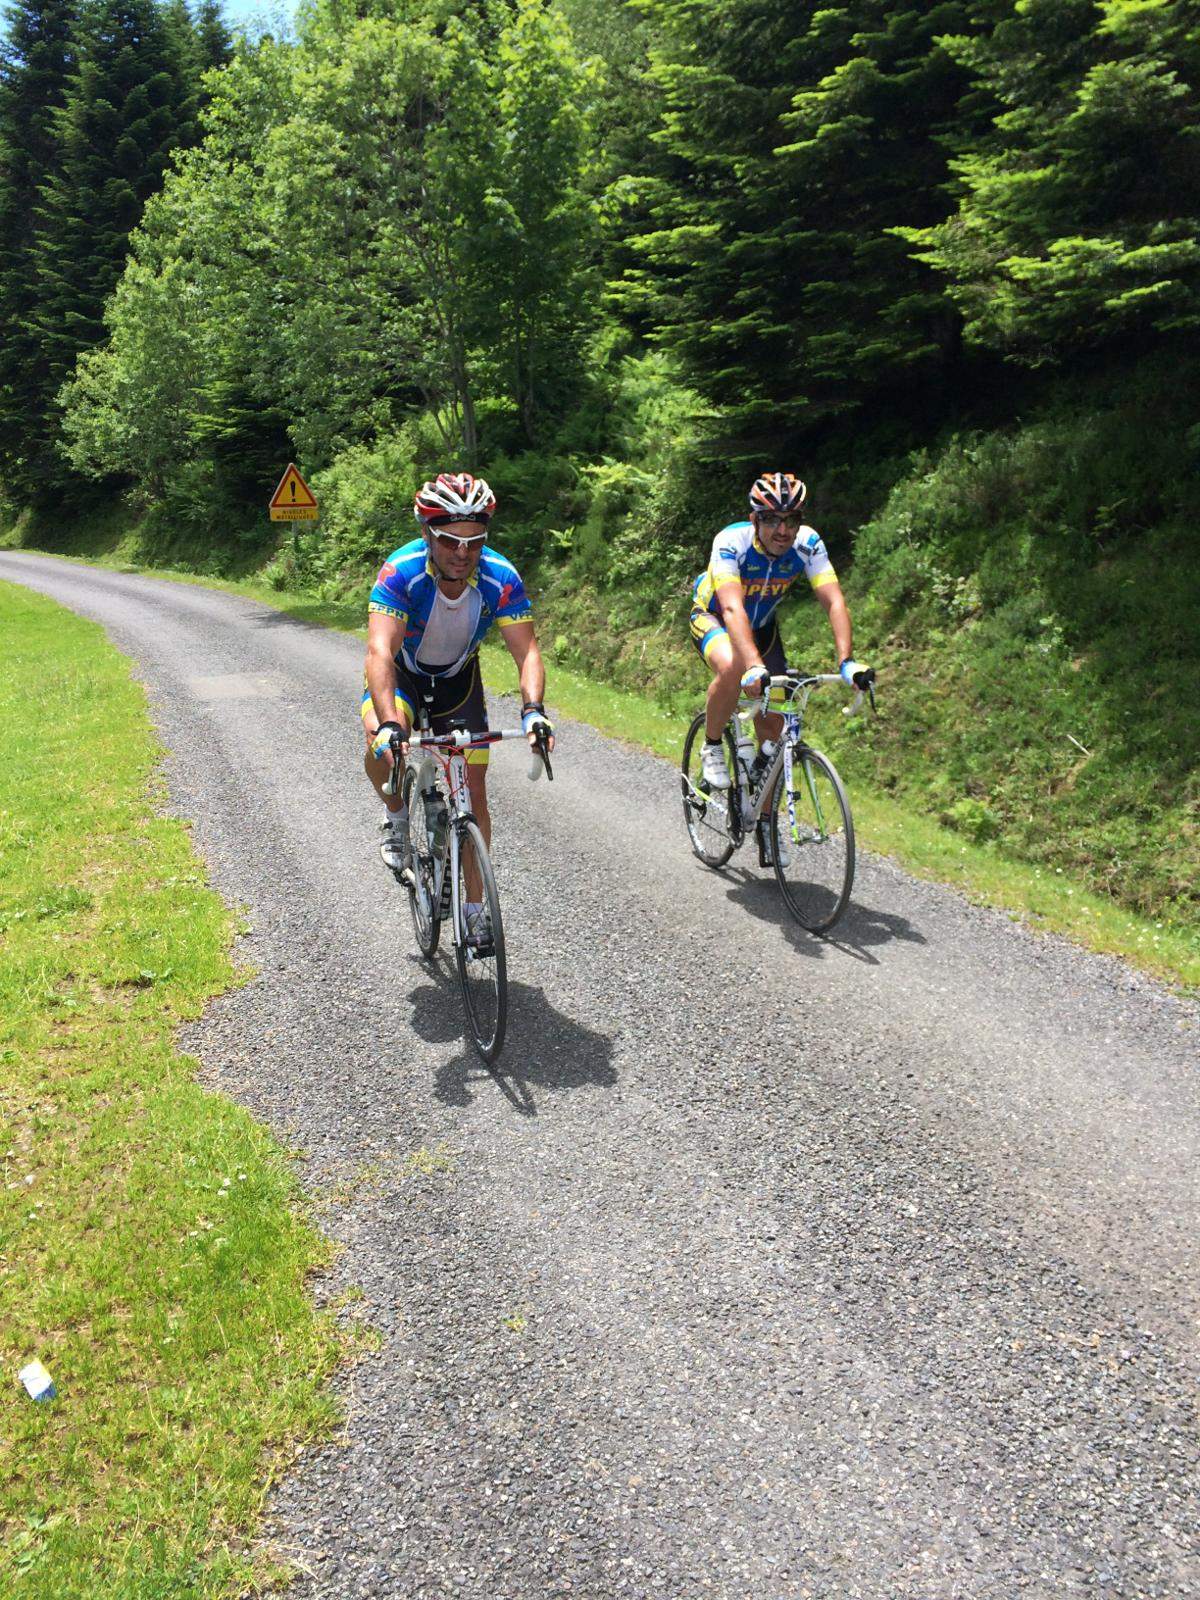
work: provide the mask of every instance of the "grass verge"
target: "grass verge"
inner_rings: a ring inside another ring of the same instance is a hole
[[[100,629],[30,591],[0,582],[0,630],[6,642],[0,686],[0,1096],[0,1341],[6,1378],[0,1396],[0,1593],[44,1597],[213,1597],[239,1594],[268,1576],[269,1560],[251,1541],[266,1487],[300,1441],[323,1434],[334,1418],[323,1383],[337,1356],[338,1336],[305,1293],[305,1278],[328,1259],[328,1249],[297,1210],[297,1188],[285,1154],[245,1112],[194,1082],[194,1064],[175,1050],[175,1028],[236,979],[229,956],[233,919],[206,881],[180,822],[156,813],[163,792],[142,693]],[[15,1383],[17,1368],[36,1357],[52,1372],[59,1398],[35,1405]]]
[[[963,835],[856,780],[851,795],[858,838],[862,847],[891,857],[916,876],[950,884],[975,903],[997,907],[1035,930],[1059,934],[1095,952],[1117,956],[1158,978],[1192,993],[1200,993],[1200,929],[1150,920],[1082,887],[1064,872],[1015,860],[989,844],[964,840]],[[553,662],[550,668],[550,698],[559,712],[675,762],[682,744],[684,718],[646,695],[615,687]],[[260,601],[297,618],[365,638],[365,606],[357,602],[319,600],[308,594],[285,591],[253,579],[229,581],[191,573],[136,565],[119,558],[68,557],[127,571],[212,587]],[[488,642],[482,652],[486,680],[499,691],[512,685],[512,665],[501,644]],[[822,706],[816,708],[812,725],[813,741],[820,747]],[[702,699],[698,666],[696,706]]]

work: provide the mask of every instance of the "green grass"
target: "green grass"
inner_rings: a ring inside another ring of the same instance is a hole
[[[998,907],[1033,929],[1062,935],[1091,950],[1120,957],[1156,977],[1190,991],[1200,991],[1200,928],[1136,914],[1053,865],[1029,864],[986,842],[976,842],[918,810],[910,799],[894,799],[855,772],[850,786],[858,838],[863,847],[892,857],[915,875],[954,886],[973,902]],[[689,706],[702,703],[703,672],[687,647],[655,637],[648,642],[668,654],[664,676],[670,707],[636,690],[618,687],[554,661],[554,625],[542,626],[543,648],[548,650],[549,698],[561,713],[674,761],[678,759]],[[364,603],[322,600],[252,580],[228,580],[127,563],[122,558],[100,557],[100,564],[190,583],[200,583],[259,600],[300,619],[366,638]],[[816,701],[810,730],[815,744],[828,746],[841,763],[849,740],[864,745],[888,736],[888,691],[881,690],[882,723],[873,726],[863,718],[849,729]],[[500,643],[487,642],[481,654],[489,687],[505,692],[514,684],[512,664]],[[694,680],[694,695],[682,686]]]
[[[143,695],[99,628],[18,587],[0,583],[0,631],[5,641],[0,696],[0,1336],[6,1380],[0,1395],[0,1593],[50,1597],[212,1597],[239,1594],[268,1575],[270,1560],[251,1542],[266,1488],[302,1441],[325,1433],[334,1417],[324,1385],[340,1346],[332,1323],[312,1308],[305,1281],[330,1253],[300,1212],[288,1158],[245,1112],[196,1085],[193,1063],[174,1048],[176,1026],[237,980],[230,959],[232,917],[206,881],[182,824],[159,813],[163,792]],[[36,1406],[15,1383],[16,1369],[36,1356],[51,1370],[59,1398]]]

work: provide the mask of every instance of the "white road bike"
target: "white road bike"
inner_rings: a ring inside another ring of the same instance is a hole
[[[494,1063],[503,1047],[507,1018],[507,972],[503,923],[495,877],[488,849],[471,809],[465,750],[526,737],[522,729],[473,733],[461,728],[439,736],[429,730],[428,708],[422,705],[401,782],[401,795],[408,809],[409,871],[404,876],[416,939],[423,956],[432,960],[438,948],[442,923],[449,920],[461,990],[472,1044],[485,1062]],[[532,754],[530,776],[554,777],[543,738]],[[392,735],[393,757],[397,756],[401,737]]]
[[[700,766],[705,735],[705,713],[696,716],[685,739],[681,775],[684,819],[695,855],[714,870],[723,867],[761,821],[767,829],[774,872],[788,911],[808,930],[820,934],[832,928],[849,904],[855,869],[854,827],[844,785],[830,759],[809,745],[804,736],[804,717],[810,695],[821,685],[843,683],[837,674],[807,675],[789,673],[771,677],[763,696],[741,701],[722,735],[730,781],[728,789],[710,789]],[[753,750],[754,718],[770,710],[783,714],[783,732],[768,762],[746,760],[745,753]],[[874,708],[874,670],[857,675],[855,700],[843,710],[855,714],[867,695]]]

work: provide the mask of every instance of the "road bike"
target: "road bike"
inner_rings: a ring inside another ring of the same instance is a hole
[[[843,682],[837,674],[807,675],[788,673],[771,677],[762,696],[740,701],[722,737],[730,783],[727,789],[712,789],[703,777],[701,759],[705,736],[705,713],[696,716],[685,739],[681,774],[684,819],[695,855],[715,870],[724,866],[757,824],[766,826],[775,876],[788,910],[808,930],[819,934],[832,928],[848,905],[856,869],[853,820],[844,785],[831,761],[806,742],[803,722],[809,697],[820,685]],[[754,757],[753,720],[769,710],[783,713],[783,729],[776,747]],[[869,668],[856,679],[856,697],[844,711],[855,714],[868,694],[874,708],[874,671]]]
[[[473,733],[461,728],[437,736],[429,730],[429,706],[421,705],[401,783],[401,796],[408,811],[407,865],[396,874],[407,889],[416,940],[423,955],[431,960],[437,952],[443,922],[449,921],[471,1043],[485,1062],[494,1063],[503,1048],[507,1018],[507,973],[504,932],[499,898],[489,851],[470,806],[465,751],[513,739],[527,740],[521,729]],[[553,777],[545,736],[539,732],[529,775]],[[392,734],[392,759],[397,760],[402,736]]]

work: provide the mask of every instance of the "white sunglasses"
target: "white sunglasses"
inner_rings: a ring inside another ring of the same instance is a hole
[[[430,530],[435,540],[446,546],[457,545],[469,550],[483,545],[486,538],[486,533],[468,537],[459,536],[435,528]]]

